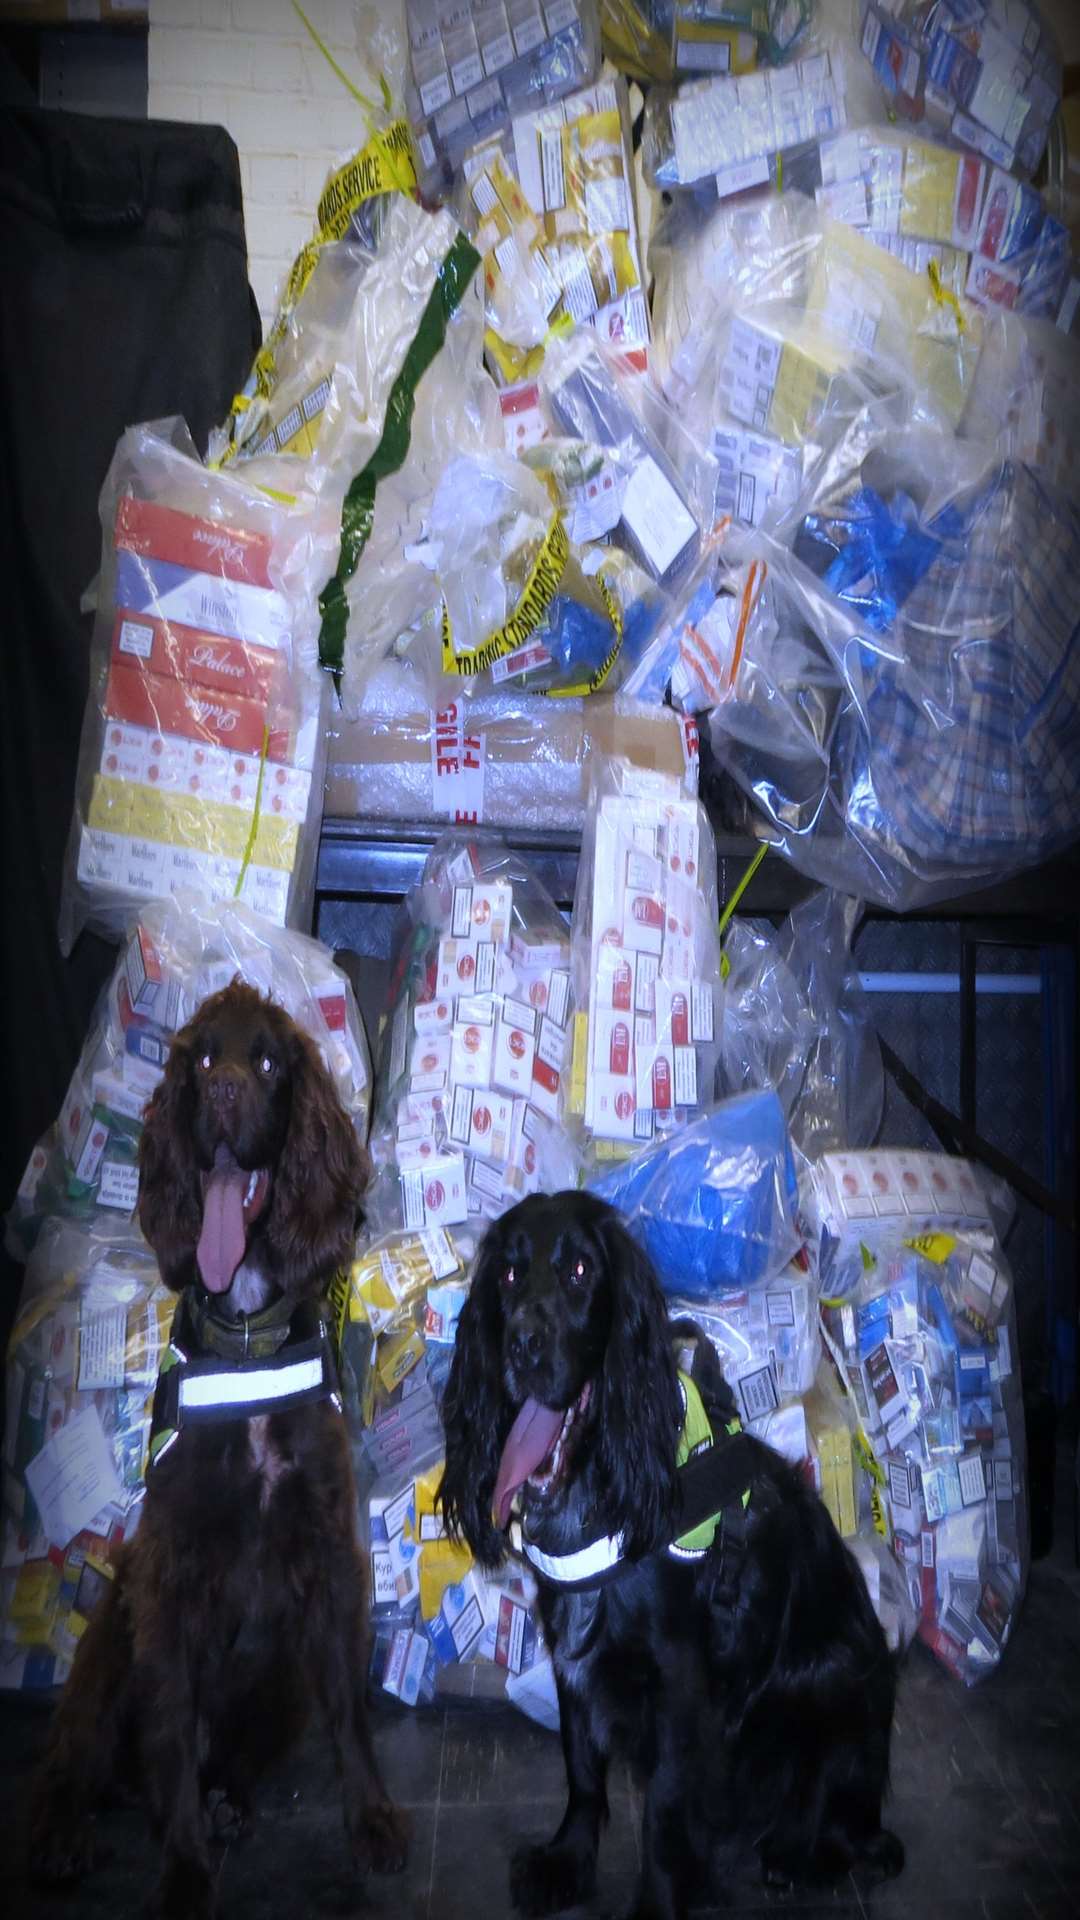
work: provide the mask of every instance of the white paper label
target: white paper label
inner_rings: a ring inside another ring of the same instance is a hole
[[[129,1217],[132,1213],[138,1200],[139,1184],[138,1165],[106,1159],[102,1162],[97,1205],[116,1209]]]
[[[127,1315],[127,1307],[120,1305],[80,1317],[79,1342],[78,1386],[80,1392],[122,1388],[124,1383]]]
[[[25,1467],[25,1477],[48,1537],[55,1545],[66,1546],[79,1531],[88,1526],[104,1507],[122,1498],[122,1488],[97,1409],[91,1405],[60,1429]]]

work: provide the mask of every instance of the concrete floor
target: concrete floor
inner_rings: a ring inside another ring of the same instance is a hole
[[[900,1880],[875,1888],[851,1876],[832,1893],[766,1895],[752,1870],[735,1871],[701,1916],[761,1913],[783,1907],[803,1920],[817,1914],[899,1920],[1073,1920],[1080,1911],[1080,1578],[1073,1560],[1069,1462],[1063,1452],[1058,1473],[1059,1515],[1054,1552],[1033,1568],[1025,1609],[1000,1670],[978,1690],[964,1691],[917,1645],[909,1655],[901,1681],[894,1742],[893,1795],[887,1821],[905,1840],[908,1864]],[[559,1741],[508,1709],[479,1706],[414,1711],[379,1709],[376,1738],[389,1790],[413,1815],[411,1860],[403,1878],[358,1885],[348,1877],[333,1762],[314,1736],[265,1782],[252,1830],[220,1853],[219,1906],[229,1920],[317,1920],[318,1916],[394,1915],[396,1920],[502,1920],[510,1914],[506,1862],[518,1840],[549,1835],[562,1815],[563,1773]],[[48,1703],[15,1697],[0,1702],[0,1827],[5,1855],[6,1911],[20,1920],[136,1920],[154,1881],[156,1856],[141,1810],[117,1808],[98,1822],[105,1860],[83,1889],[47,1897],[27,1887],[22,1856],[25,1786],[48,1723]],[[600,1892],[591,1914],[615,1915],[628,1905],[635,1880],[640,1799],[624,1771],[615,1771],[611,1823],[602,1846]]]

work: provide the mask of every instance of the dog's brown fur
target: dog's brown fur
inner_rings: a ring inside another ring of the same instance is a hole
[[[217,1799],[216,1824],[244,1815],[257,1775],[296,1738],[313,1695],[322,1709],[339,1763],[347,1837],[355,1867],[394,1871],[404,1865],[407,1823],[389,1801],[379,1776],[364,1704],[367,1661],[366,1580],[355,1529],[356,1496],[343,1422],[333,1404],[325,1399],[274,1414],[186,1428],[150,1477],[138,1532],[117,1557],[116,1576],[80,1644],[36,1789],[31,1826],[31,1868],[48,1881],[78,1878],[93,1862],[93,1810],[109,1782],[133,1763],[164,1853],[155,1909],[166,1920],[205,1920],[214,1908],[207,1795]],[[271,1165],[273,1186],[246,1248],[247,1292],[316,1297],[335,1269],[351,1256],[357,1209],[370,1167],[315,1048],[283,1012],[238,982],[206,1003],[173,1044],[166,1074],[148,1111],[142,1144],[140,1220],[169,1286],[194,1285],[204,1172],[220,1129],[208,1084],[212,1073],[232,1075],[228,1139],[243,1166]],[[258,1065],[274,1060],[273,1086],[262,1084]]]

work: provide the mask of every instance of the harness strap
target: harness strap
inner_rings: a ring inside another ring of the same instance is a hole
[[[328,1398],[341,1409],[336,1371],[325,1325],[312,1303],[302,1303],[293,1310],[284,1341],[271,1354],[237,1361],[222,1358],[216,1353],[191,1351],[193,1323],[182,1296],[155,1386],[147,1469],[153,1469],[176,1442],[185,1426],[244,1420],[264,1414],[287,1411],[306,1402]]]

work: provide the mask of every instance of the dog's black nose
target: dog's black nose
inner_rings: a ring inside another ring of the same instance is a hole
[[[232,1073],[219,1071],[213,1074],[210,1081],[210,1095],[217,1106],[231,1106],[236,1103],[239,1092],[239,1084],[237,1079]]]
[[[510,1341],[510,1356],[513,1363],[519,1366],[537,1361],[543,1353],[544,1341],[541,1329],[531,1320],[516,1322],[511,1330]]]

